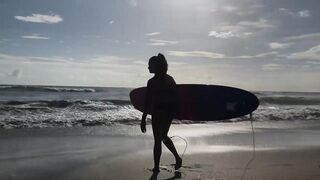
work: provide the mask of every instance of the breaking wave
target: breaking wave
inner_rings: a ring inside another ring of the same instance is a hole
[[[283,96],[279,97],[263,97],[259,98],[261,104],[269,104],[286,105],[320,105],[320,99],[313,98],[301,97],[294,97],[286,96]]]
[[[142,113],[134,108],[129,100],[129,95],[130,89],[126,88],[115,88],[107,87],[103,88],[95,87],[84,87],[40,86],[0,85],[0,128],[34,128],[57,127],[92,126],[111,126],[115,124],[134,125],[139,125]],[[265,92],[256,92],[261,104],[253,114],[256,121],[293,121],[320,120],[320,93],[299,93]],[[207,123],[209,122],[204,122],[185,120],[174,120],[173,123],[180,124]],[[226,120],[222,122],[249,121],[248,116]]]
[[[16,101],[0,102],[0,128],[32,128],[55,127],[91,126],[96,126],[100,125],[107,126],[114,124],[139,125],[142,113],[136,110],[130,103],[130,101],[122,100],[68,100],[56,100],[52,101]],[[318,105],[314,106],[286,106],[272,104],[274,105],[261,105],[254,113],[254,120],[259,121],[306,120],[315,120],[320,119],[320,109]],[[197,122],[185,120],[176,120],[172,123],[180,124],[207,123],[209,122]],[[223,122],[245,121],[249,120],[248,117],[240,117]]]
[[[65,127],[74,126],[85,126],[108,125],[116,123],[123,124],[136,124],[140,120],[141,114],[131,106],[129,101],[123,100],[101,100],[97,101],[89,100],[55,100],[51,101],[16,101],[0,102],[0,127],[5,128],[26,128],[37,127],[41,128],[46,127],[67,126]]]

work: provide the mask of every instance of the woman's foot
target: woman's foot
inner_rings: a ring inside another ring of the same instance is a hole
[[[182,159],[179,157],[180,158],[176,159],[175,170],[179,169],[182,165]]]

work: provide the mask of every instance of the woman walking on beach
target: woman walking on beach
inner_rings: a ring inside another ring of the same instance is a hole
[[[175,111],[175,97],[176,99],[175,90],[176,84],[174,80],[171,76],[167,74],[168,65],[164,55],[159,53],[157,56],[154,56],[149,59],[149,66],[148,68],[150,73],[154,73],[154,77],[148,80],[147,87],[147,92],[145,106],[145,111],[142,116],[141,125],[141,130],[144,134],[146,131],[146,120],[147,112],[151,112],[152,120],[152,127],[154,139],[154,147],[153,151],[154,161],[154,167],[152,171],[155,173],[159,173],[159,168],[160,158],[162,151],[162,147],[161,142],[163,142],[166,146],[172,153],[176,159],[175,169],[179,169],[182,164],[182,159],[178,154],[172,141],[167,135],[172,122]]]

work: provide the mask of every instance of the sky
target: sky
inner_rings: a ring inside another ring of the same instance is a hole
[[[168,74],[174,77],[178,84],[213,84],[237,87],[253,91],[320,91],[320,0],[160,0],[17,0],[0,0],[0,84],[58,85],[71,86],[137,87],[146,85],[147,80],[153,76],[148,71],[148,59],[160,52],[166,56],[169,66]]]

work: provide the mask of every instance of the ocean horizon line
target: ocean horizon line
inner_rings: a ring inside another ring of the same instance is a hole
[[[117,88],[130,89],[134,89],[140,87],[145,87],[143,86],[138,86],[134,87],[126,86],[99,86],[81,85],[61,85],[43,84],[0,84],[0,86],[14,86],[18,87],[21,86],[40,87],[65,87],[69,88],[73,87],[78,88]],[[241,88],[238,89],[242,89],[253,92],[269,93],[267,92],[282,93],[320,93],[320,91],[290,91],[272,90],[252,90]],[[238,87],[221,84],[209,84],[191,83],[180,83],[183,84],[190,84],[209,85],[215,85],[233,87],[238,88]]]

